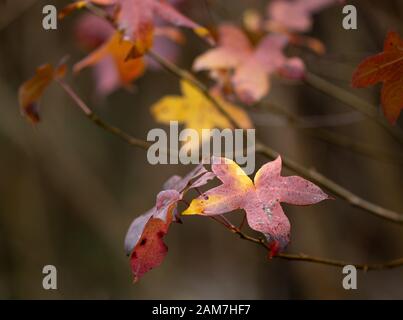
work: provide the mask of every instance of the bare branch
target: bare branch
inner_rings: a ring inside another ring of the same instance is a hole
[[[82,100],[73,90],[69,85],[62,80],[56,80],[64,90],[72,99],[84,114],[93,122],[98,126],[107,131],[117,136],[129,144],[133,146],[139,147],[146,150],[152,145],[149,142],[133,137],[127,133],[116,127],[108,124],[98,117]]]
[[[296,114],[290,111],[275,105],[262,103],[258,104],[266,109],[265,110],[284,116],[289,125],[296,129],[302,129],[302,132],[310,136],[334,145],[371,158],[377,160],[386,162],[397,165],[403,165],[403,154],[399,152],[390,152],[359,141],[355,141],[343,135],[338,134],[326,129],[318,128],[313,129],[312,127],[306,125],[305,121]]]
[[[292,261],[310,262],[313,263],[337,267],[343,267],[347,265],[354,265],[358,270],[369,271],[382,270],[395,268],[403,266],[403,258],[392,260],[384,263],[374,264],[358,264],[350,262],[344,261],[311,256],[303,253],[296,254],[288,253],[279,253],[272,258],[277,258]],[[242,239],[256,244],[262,247],[269,253],[269,248],[265,240],[261,238],[255,238],[248,235],[244,233],[238,228],[231,223],[226,219],[226,224],[219,222],[230,231],[238,235]]]
[[[377,108],[364,100],[337,86],[314,74],[307,72],[305,80],[305,83],[314,88],[346,104],[355,109],[372,120],[377,124],[386,130],[386,132],[402,145],[403,143],[403,132],[399,127],[395,126],[391,126],[384,118],[380,116]]]

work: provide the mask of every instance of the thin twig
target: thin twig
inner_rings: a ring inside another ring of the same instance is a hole
[[[219,218],[222,216],[209,216],[209,218],[221,224],[227,228],[231,226],[229,225],[222,219]]]
[[[226,222],[229,226],[234,227],[233,224],[228,220],[230,219],[227,219],[224,215],[220,215],[221,219]]]
[[[307,72],[305,79],[305,83],[314,88],[346,104],[360,112],[372,120],[380,126],[384,128],[393,138],[401,144],[403,144],[403,132],[399,127],[395,126],[391,126],[384,118],[379,115],[377,108],[364,100],[345,90],[337,86],[314,74]]]
[[[306,132],[309,136],[314,137],[325,142],[351,151],[369,158],[387,163],[396,165],[401,166],[403,165],[403,154],[396,152],[389,152],[383,149],[376,148],[369,144],[364,143],[353,140],[349,137],[335,133],[331,131],[322,129],[312,130],[308,129]]]
[[[113,16],[103,9],[100,8],[90,2],[88,2],[85,4],[85,8],[87,9],[93,14],[103,19],[104,19],[111,24],[113,28],[119,30],[119,27],[116,22]]]
[[[99,118],[73,90],[69,85],[62,80],[58,78],[57,82],[64,90],[73,100],[83,113],[94,123],[98,126],[107,131],[117,136],[129,144],[133,146],[139,147],[147,151],[151,144],[152,143],[134,137],[114,126],[110,125]]]
[[[267,110],[285,117],[288,122],[296,128],[302,128],[304,133],[308,135],[323,141],[346,149],[359,154],[378,160],[398,165],[403,165],[403,154],[398,152],[388,152],[385,150],[376,148],[371,145],[361,142],[357,142],[347,137],[322,128],[317,128],[314,130],[309,127],[304,126],[304,121],[299,118],[296,114],[272,104],[269,105],[265,104],[259,104]]]
[[[276,258],[293,261],[309,262],[319,264],[338,267],[343,267],[347,265],[353,265],[359,270],[367,271],[382,270],[394,268],[403,266],[403,258],[396,259],[385,263],[375,264],[357,264],[345,261],[336,260],[317,257],[307,255],[303,253],[296,254],[288,253],[279,253],[272,258]],[[230,222],[227,219],[228,226],[220,222],[225,227],[233,233],[237,234],[242,239],[256,244],[262,247],[267,251],[269,251],[269,248],[265,240],[261,238],[255,238],[244,233]]]
[[[403,258],[392,260],[385,263],[375,264],[354,264],[349,262],[330,259],[325,259],[306,255],[302,253],[298,254],[281,253],[274,257],[276,257],[287,260],[309,262],[323,264],[331,266],[339,267],[343,267],[347,265],[353,265],[359,270],[363,270],[364,272],[369,271],[381,270],[390,269],[403,266]]]

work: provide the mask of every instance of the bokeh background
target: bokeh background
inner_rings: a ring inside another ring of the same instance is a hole
[[[342,288],[342,272],[338,268],[276,259],[268,261],[262,249],[240,239],[208,219],[187,217],[182,225],[173,225],[166,239],[170,251],[162,266],[146,274],[138,284],[132,284],[129,262],[124,253],[123,242],[126,231],[133,218],[153,206],[155,197],[163,182],[173,174],[184,174],[191,169],[187,166],[152,166],[148,164],[145,152],[129,146],[95,126],[84,117],[63,91],[54,84],[42,99],[43,122],[34,127],[21,117],[17,102],[17,87],[34,73],[35,67],[46,62],[56,63],[67,54],[72,64],[86,54],[77,45],[72,31],[79,14],[75,14],[59,24],[57,32],[42,30],[42,8],[50,1],[30,0],[0,1],[0,298],[25,299],[219,299],[312,299],[370,299],[403,298],[403,268],[358,274],[358,290],[346,291]],[[402,189],[402,162],[381,160],[359,154],[313,137],[311,129],[291,126],[270,111],[251,110],[258,136],[285,155],[291,156],[306,166],[314,167],[347,188],[376,203],[403,213]],[[285,207],[292,224],[292,242],[287,251],[357,262],[380,262],[403,256],[403,227],[378,219],[337,199],[309,207]],[[349,88],[352,70],[363,58],[380,51],[387,31],[392,28],[402,33],[403,2],[398,0],[347,1],[358,8],[359,30],[347,31],[341,28],[341,7],[331,7],[316,16],[312,33],[326,44],[328,53],[320,58],[306,51],[299,52],[312,72],[378,105],[379,101],[379,87],[359,90]],[[134,92],[120,90],[103,100],[94,95],[94,83],[91,71],[86,71],[75,77],[69,76],[69,80],[85,101],[103,118],[136,136],[145,138],[149,129],[160,127],[151,117],[149,106],[167,93],[179,93],[178,79],[163,71],[151,71],[137,81]],[[271,93],[266,100],[320,125],[322,117],[330,118],[331,131],[393,154],[403,151],[383,130],[353,112],[350,108],[306,85],[275,79]],[[242,11],[248,8],[263,10],[268,1],[258,0],[188,0],[180,9],[200,23],[213,27],[224,21],[242,22]],[[187,31],[187,43],[181,50],[178,65],[189,68],[195,56],[207,49],[207,45]],[[48,264],[56,265],[58,272],[58,291],[45,291],[42,287],[42,267]],[[52,1],[59,9],[68,1]],[[267,160],[257,157],[257,167]],[[237,221],[240,213],[231,215]]]

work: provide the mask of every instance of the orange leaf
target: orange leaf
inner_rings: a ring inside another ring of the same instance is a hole
[[[38,104],[39,99],[41,98],[45,90],[51,83],[55,78],[59,78],[63,77],[66,71],[66,65],[61,65],[56,69],[50,64],[46,64],[37,68],[36,73],[32,78],[22,84],[19,89],[19,102],[22,113],[31,121],[34,123],[40,122],[40,118]]]
[[[116,67],[120,81],[122,85],[129,85],[131,81],[141,76],[144,70],[144,63],[142,58],[132,59],[127,59],[127,58],[133,47],[133,43],[122,39],[122,35],[117,31],[106,43],[79,62],[74,67],[74,72],[78,72],[85,68],[99,63],[104,59],[111,58]]]
[[[384,43],[384,52],[370,57],[366,59],[358,66],[353,75],[352,80],[353,87],[366,87],[375,84],[379,82],[383,82],[383,86],[381,96],[381,102],[385,116],[390,123],[394,125],[403,107],[403,41],[396,32],[389,32]]]

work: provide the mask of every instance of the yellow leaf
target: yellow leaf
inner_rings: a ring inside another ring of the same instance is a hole
[[[168,124],[172,121],[177,121],[184,124],[186,128],[190,128],[196,130],[201,138],[202,136],[202,129],[208,129],[219,128],[224,129],[233,127],[229,120],[221,113],[217,109],[211,101],[204,96],[202,92],[186,81],[182,80],[181,85],[182,96],[168,96],[161,99],[151,107],[152,114],[157,122]],[[246,112],[236,106],[225,101],[217,95],[213,95],[222,106],[234,119],[240,128],[247,129],[253,127],[250,119]]]
[[[206,209],[217,208],[221,206],[225,207],[225,203],[232,197],[240,199],[249,192],[254,192],[255,189],[252,181],[238,165],[232,160],[225,158],[215,158],[214,168],[218,168],[219,172],[218,173],[221,180],[230,185],[231,192],[218,192],[210,194],[206,197],[201,197],[192,200],[191,204],[189,206],[181,215],[203,215]]]

